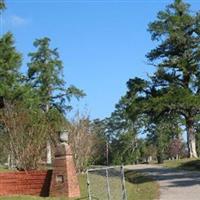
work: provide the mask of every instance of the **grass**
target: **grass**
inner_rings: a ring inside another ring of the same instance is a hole
[[[168,160],[164,162],[163,166],[169,168],[177,169],[182,170],[196,171],[200,171],[200,160],[198,159],[181,159],[179,160]]]
[[[1,167],[0,165],[0,172],[7,172],[11,171],[11,170],[4,167]]]
[[[157,183],[148,177],[144,175],[131,171],[127,171],[126,174],[126,188],[128,196],[128,200],[150,200],[157,199],[159,195],[159,188]],[[14,196],[12,197],[0,197],[0,200],[70,200],[67,198],[45,198],[29,196]],[[83,199],[81,200],[87,199],[87,194],[86,177],[85,175],[81,175],[80,177],[79,175],[79,180],[81,192],[81,196],[80,200]],[[99,182],[100,178],[99,174],[95,182]]]
[[[153,200],[158,199],[159,195],[159,187],[158,183],[147,176],[146,175],[131,171],[127,171],[126,174],[126,178],[127,182],[126,183],[126,187],[128,195],[128,200]]]

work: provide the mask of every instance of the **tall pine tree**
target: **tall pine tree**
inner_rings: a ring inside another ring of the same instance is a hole
[[[200,12],[193,14],[190,10],[189,4],[185,3],[181,0],[175,0],[173,4],[167,6],[166,10],[158,13],[157,20],[149,24],[149,30],[152,36],[152,40],[158,42],[158,46],[147,54],[147,58],[158,68],[152,78],[157,88],[165,88],[165,92],[160,100],[166,109],[177,113],[184,118],[187,132],[187,138],[189,154],[190,157],[197,157],[196,149],[195,128],[194,130],[195,119],[200,112],[200,60]]]
[[[30,85],[37,91],[40,97],[42,105],[45,111],[48,111],[51,107],[55,107],[62,112],[66,112],[69,107],[66,103],[66,101],[71,101],[69,100],[73,97],[79,98],[85,95],[83,92],[74,86],[69,86],[71,87],[66,88],[66,83],[64,79],[63,72],[63,64],[59,57],[58,49],[50,49],[50,39],[46,37],[41,39],[37,39],[34,43],[34,47],[36,47],[38,51],[29,54],[30,59],[30,63],[28,63],[28,76]]]
[[[150,122],[157,126],[165,118],[177,120],[177,115],[183,121],[186,128],[187,135],[188,157],[197,157],[196,146],[196,135],[195,126],[198,120],[200,112],[200,32],[200,12],[195,13],[195,14],[190,11],[190,6],[181,0],[176,0],[163,11],[160,11],[157,16],[157,20],[149,24],[149,32],[151,33],[152,39],[157,43],[157,47],[149,52],[147,55],[148,60],[156,69],[155,73],[150,77],[148,81],[138,78],[128,80],[128,90],[127,97],[132,100],[130,105],[129,105],[127,110],[131,119],[134,120],[139,116],[150,118]]]
[[[70,107],[67,103],[74,96],[78,98],[84,96],[84,92],[73,86],[69,86],[71,87],[66,88],[63,73],[63,64],[59,57],[58,49],[51,49],[50,44],[50,39],[46,37],[41,39],[37,39],[34,43],[34,47],[38,50],[35,51],[37,52],[29,53],[30,63],[28,63],[28,82],[35,90],[38,94],[41,103],[41,107],[47,114],[51,108],[55,108],[64,114]],[[48,141],[47,148],[47,162],[51,164],[51,154],[50,145]]]
[[[18,88],[19,84],[18,82],[20,77],[19,69],[21,65],[21,55],[16,49],[14,45],[14,41],[13,36],[11,33],[7,33],[1,37],[0,40],[0,83],[1,81],[0,88],[0,96],[1,96],[6,100],[13,100],[15,97],[16,92],[16,88]]]

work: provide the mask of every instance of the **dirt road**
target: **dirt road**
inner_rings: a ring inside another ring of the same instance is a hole
[[[126,168],[133,170],[135,170],[142,173],[146,173],[153,177],[156,181],[157,180],[160,186],[160,200],[200,200],[200,172],[195,172],[181,171],[170,169],[169,169],[154,165],[134,165],[132,166],[127,166]]]

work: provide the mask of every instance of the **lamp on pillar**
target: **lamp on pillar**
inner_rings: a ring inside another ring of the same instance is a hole
[[[65,130],[61,132],[60,133],[60,139],[59,137],[60,141],[60,142],[67,143],[68,145],[68,141],[69,133]]]
[[[64,131],[60,133],[60,142],[56,149],[54,162],[53,165],[53,172],[50,191],[50,196],[64,196],[73,198],[74,197],[80,197],[80,190],[74,162],[73,157],[72,151],[70,146],[68,143],[68,135],[69,135],[67,131]]]

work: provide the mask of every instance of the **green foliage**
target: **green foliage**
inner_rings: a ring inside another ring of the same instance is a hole
[[[158,13],[157,20],[154,22],[149,24],[149,30],[152,36],[152,39],[158,41],[158,46],[147,54],[147,59],[158,67],[155,73],[151,78],[152,83],[154,84],[156,88],[162,88],[163,92],[162,97],[160,100],[163,108],[167,108],[173,110],[187,118],[190,115],[194,116],[199,113],[199,76],[200,48],[199,44],[200,38],[199,34],[200,28],[200,13],[193,15],[190,13],[188,4],[183,3],[183,1],[175,1],[174,3],[168,6],[166,10]]]
[[[126,108],[129,103],[129,99],[128,99],[125,97],[121,97],[121,98],[117,104],[115,105],[115,109],[114,111],[109,118],[107,118],[105,122],[106,124],[107,135],[109,136],[110,140],[118,138],[123,134],[127,132],[130,132],[135,133],[135,131],[136,127],[134,126],[132,122],[128,117],[127,113],[126,112]]]
[[[100,149],[98,159],[96,159],[96,164],[108,164],[106,163],[113,164],[132,163],[139,158],[136,146],[136,131],[137,127],[128,117],[126,112],[126,108],[129,103],[129,101],[126,97],[122,97],[119,102],[115,107],[115,111],[111,115],[110,117],[103,120],[94,120],[92,124],[93,130],[96,134],[100,143],[98,144],[102,146]],[[103,146],[103,151],[101,150]]]
[[[10,100],[14,98],[19,88],[19,83],[20,76],[19,69],[21,65],[21,54],[17,52],[16,47],[15,49],[13,36],[11,33],[7,33],[1,37],[0,40],[0,80],[1,84],[0,85],[0,96],[2,96],[6,99]]]
[[[99,139],[97,140],[101,141],[101,146],[103,147],[103,151],[101,150],[99,154],[98,160],[95,164],[106,164],[106,144],[108,141],[109,151],[108,157],[109,161],[109,164],[115,164],[119,165],[123,163],[124,164],[130,164],[140,162],[147,161],[150,156],[154,157],[154,150],[152,144],[147,144],[146,140],[138,139],[138,133],[143,126],[146,122],[143,117],[137,117],[137,120],[134,121],[128,117],[129,113],[127,112],[127,108],[131,102],[125,95],[120,100],[116,106],[115,110],[110,117],[103,120],[95,120],[93,123],[94,131],[97,135]],[[142,89],[140,86],[138,88]]]
[[[128,116],[135,122],[138,117],[143,118],[144,120],[144,127],[154,128],[150,132],[156,136],[158,150],[158,154],[162,154],[164,150],[164,145],[169,141],[165,135],[169,134],[173,135],[174,132],[169,133],[165,127],[168,123],[165,119],[171,120],[175,124],[180,125],[179,121],[186,126],[188,137],[188,147],[190,156],[196,157],[194,134],[195,119],[200,113],[200,97],[199,93],[200,89],[199,78],[200,70],[199,66],[200,62],[200,13],[193,14],[190,12],[189,5],[180,0],[176,0],[163,11],[159,12],[155,21],[149,24],[149,28],[148,30],[151,34],[153,41],[156,41],[157,47],[150,51],[147,55],[148,62],[157,68],[155,72],[147,81],[139,78],[130,79],[127,84],[128,88],[127,97],[130,102],[127,108]]]
[[[91,159],[92,163],[96,165],[106,165],[106,147],[107,141],[108,139],[106,130],[107,126],[106,125],[105,120],[96,119],[91,122],[90,127],[92,134],[94,134],[96,137],[96,142],[94,151],[96,152],[92,158]]]
[[[64,113],[69,107],[65,101],[69,101],[74,96],[78,98],[84,96],[84,92],[73,86],[66,88],[64,78],[62,74],[63,66],[58,54],[57,49],[50,49],[50,39],[46,38],[34,41],[34,45],[37,49],[37,51],[29,54],[31,61],[28,65],[28,77],[24,76],[20,73],[20,68],[22,60],[21,54],[17,52],[14,43],[13,35],[11,33],[7,33],[0,38],[0,96],[3,97],[5,109],[0,110],[0,143],[1,149],[0,161],[4,163],[7,159],[6,156],[10,155],[19,169],[30,169],[38,167],[38,161],[44,156],[45,148],[45,144],[47,137],[56,145],[58,132],[66,126],[67,122]]]
[[[174,112],[185,118],[185,123],[189,140],[188,145],[189,153],[191,157],[196,157],[195,143],[194,134],[195,134],[194,130],[195,118],[200,112],[199,108],[200,104],[199,97],[199,77],[200,71],[199,67],[200,61],[200,14],[198,11],[196,14],[192,15],[189,9],[190,6],[182,1],[175,1],[174,3],[168,6],[166,10],[158,13],[157,20],[149,25],[149,30],[152,36],[152,39],[158,41],[158,46],[147,54],[147,58],[155,65],[157,66],[157,70],[152,78],[151,76],[152,81],[157,88],[161,88],[165,90],[162,96],[159,100],[162,110]]]
[[[63,65],[61,59],[60,61],[58,50],[50,48],[50,39],[46,37],[41,39],[37,39],[34,43],[34,47],[38,50],[37,51],[29,54],[30,59],[30,63],[28,63],[28,73],[29,83],[32,87],[36,89],[41,99],[41,103],[45,110],[47,110],[51,107],[56,107],[59,111],[64,112],[70,108],[70,107],[65,104],[66,100],[70,101],[70,99],[74,96],[78,98],[84,96],[83,91],[79,90],[74,86],[68,87],[70,88],[65,88],[65,83],[64,78],[62,73],[63,69]]]
[[[112,164],[120,165],[123,164],[128,164],[149,162],[149,157],[154,158],[155,156],[156,151],[153,145],[149,144],[147,139],[141,139],[137,138],[135,134],[131,133],[124,133],[124,134],[120,136],[121,137],[113,141],[111,145],[112,149],[111,154],[112,160]]]
[[[115,164],[119,165],[124,164],[131,164],[135,161],[139,159],[140,155],[139,154],[138,148],[136,148],[138,143],[135,137],[135,133],[129,132],[128,132],[119,136],[119,138],[112,141],[111,148],[112,148],[111,151],[112,163]]]
[[[4,0],[0,0],[0,11],[6,9],[6,6]],[[0,14],[1,14],[1,13],[0,12]]]

